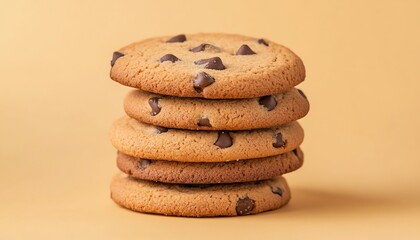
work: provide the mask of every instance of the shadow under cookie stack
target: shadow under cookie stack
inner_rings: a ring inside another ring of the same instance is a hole
[[[124,108],[127,115],[119,119],[113,124],[110,134],[111,143],[118,150],[117,165],[122,172],[116,175],[111,182],[111,198],[118,204],[129,209],[141,212],[190,217],[233,216],[253,214],[280,208],[290,201],[290,190],[282,175],[300,168],[303,163],[303,154],[299,147],[303,141],[304,131],[296,121],[308,114],[309,104],[303,92],[293,87],[305,80],[305,68],[299,57],[285,47],[267,40],[228,34],[194,34],[154,38],[131,44],[114,53],[111,63],[111,79],[136,89],[129,93],[124,102]]]

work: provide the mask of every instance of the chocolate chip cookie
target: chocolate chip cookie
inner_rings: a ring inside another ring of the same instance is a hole
[[[113,124],[110,135],[110,139],[115,148],[124,153],[131,156],[149,159],[162,160],[168,160],[186,162],[218,162],[245,159],[266,157],[280,154],[291,151],[299,146],[303,142],[304,132],[300,125],[296,122],[291,122],[280,126],[267,129],[262,129],[246,131],[198,131],[171,129],[149,125],[128,117],[122,117]]]
[[[117,160],[117,165],[120,170],[133,177],[145,180],[149,180],[159,182],[189,184],[205,184],[228,183],[256,181],[269,179],[280,175],[294,171],[301,167],[303,163],[303,154],[299,147],[293,151],[278,155],[263,158],[224,162],[211,162],[191,163],[171,161],[161,161],[146,159],[132,157],[118,151]]]
[[[122,207],[140,212],[189,217],[237,216],[253,214],[280,208],[290,200],[290,190],[282,175],[297,170],[302,166],[304,157],[300,147],[304,137],[304,131],[297,121],[309,112],[309,103],[304,93],[295,86],[305,80],[305,68],[300,58],[288,48],[267,39],[220,33],[200,33],[196,34],[157,37],[133,43],[114,52],[111,61],[110,77],[115,81],[134,88],[124,100],[124,109],[127,115],[114,122],[110,132],[111,143],[118,151],[116,164],[122,172],[115,176],[111,183],[111,198]]]
[[[112,199],[121,206],[135,211],[168,215],[192,217],[233,216],[239,216],[252,214],[277,209],[288,203],[290,196],[289,188],[285,179],[280,177],[269,180],[255,182],[232,184],[202,185],[168,184],[154,182],[135,179],[118,173],[113,179],[110,186]]]
[[[195,98],[183,98],[159,95],[138,90],[134,90],[128,94],[124,102],[124,108],[127,115],[140,121],[151,124],[169,128],[173,128],[197,130],[244,130],[262,128],[268,128],[297,120],[305,116],[309,110],[309,103],[302,91],[296,89],[292,89],[285,92],[261,97],[260,98],[219,100]]]
[[[115,52],[111,61],[111,70],[110,75],[112,79],[124,85],[159,94],[182,97],[196,97],[217,99],[240,98],[253,98],[271,95],[286,91],[297,85],[305,79],[305,68],[300,58],[288,48],[268,40],[230,34],[208,33],[159,37],[145,40],[131,44]]]

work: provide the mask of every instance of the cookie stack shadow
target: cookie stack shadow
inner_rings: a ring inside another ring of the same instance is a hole
[[[111,63],[111,78],[124,85],[137,88],[128,93],[124,101],[125,116],[114,122],[110,132],[111,143],[117,150],[117,165],[121,172],[114,177],[111,183],[111,197],[117,204],[135,211],[168,215],[192,217],[233,216],[253,214],[280,208],[288,203],[291,195],[286,180],[282,175],[299,169],[303,163],[303,154],[300,148],[304,135],[303,128],[295,121],[305,116],[309,110],[309,102],[302,91],[294,87],[305,79],[304,64],[292,51],[271,41],[230,34],[195,34],[150,39],[129,45],[114,53]]]

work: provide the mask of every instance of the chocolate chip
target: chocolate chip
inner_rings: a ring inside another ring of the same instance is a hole
[[[239,199],[236,204],[236,211],[237,215],[241,216],[242,215],[246,215],[251,214],[251,213],[255,206],[255,202],[254,200],[249,198],[250,197],[245,197]]]
[[[163,127],[159,126],[155,126],[156,130],[157,128],[158,134],[163,133],[168,131],[168,128]]]
[[[138,169],[143,170],[147,168],[151,163],[151,161],[147,159],[144,159],[138,158],[137,167]]]
[[[236,55],[250,55],[257,54],[247,45],[245,44],[243,45],[237,50]]]
[[[193,85],[195,90],[200,93],[202,92],[204,88],[214,83],[215,81],[213,77],[204,72],[199,72],[201,73],[198,73],[193,81]]]
[[[114,52],[113,55],[111,62],[111,67],[113,67],[117,59],[119,59],[121,57],[126,56],[122,53],[118,52]]]
[[[204,51],[209,49],[218,51],[219,49],[215,46],[210,44],[204,43],[198,46],[191,49],[189,50],[192,52],[199,52]]]
[[[283,192],[283,190],[281,188],[273,186],[271,186],[271,190],[273,194],[278,194],[276,195],[282,196]]]
[[[287,140],[283,140],[282,134],[281,133],[277,133],[276,136],[276,142],[272,144],[274,146],[272,147],[278,148],[282,147],[284,148],[286,146],[287,142]]]
[[[215,145],[223,149],[223,148],[227,148],[233,145],[233,143],[232,138],[228,132],[227,132],[222,131],[218,133],[218,137],[215,143],[213,144]]]
[[[161,63],[165,61],[171,61],[173,63],[180,60],[181,59],[179,59],[175,56],[171,54],[167,54],[163,56],[160,59],[160,61]]]
[[[302,90],[298,89],[297,89],[300,94],[306,99],[307,99],[306,95],[304,94]]]
[[[206,117],[204,117],[200,119],[197,124],[199,126],[203,126],[212,127],[212,125],[210,123],[209,119]]]
[[[260,98],[259,100],[259,104],[264,106],[269,111],[273,110],[276,107],[277,103],[277,102],[274,96],[270,95],[269,96],[265,96]]]
[[[132,173],[131,169],[129,169],[127,174],[130,175],[132,175]]]
[[[161,110],[161,107],[159,105],[159,99],[161,98],[155,97],[151,98],[148,100],[150,106],[152,109],[153,110],[149,113],[153,116],[157,115]]]
[[[224,70],[225,68],[221,59],[219,58],[221,57],[212,57],[214,58],[205,59],[201,59],[194,62],[197,65],[204,65],[204,68],[209,69],[220,70]]]
[[[262,44],[266,46],[270,46],[269,45],[264,39],[259,39],[256,41],[260,44]]]
[[[180,34],[180,35],[175,36],[166,41],[167,43],[182,42],[186,41],[186,36],[184,34]]]

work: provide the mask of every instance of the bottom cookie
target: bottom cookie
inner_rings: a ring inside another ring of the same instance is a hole
[[[266,211],[277,209],[287,204],[290,199],[290,191],[286,181],[283,177],[278,177],[268,180],[256,182],[231,184],[205,185],[167,184],[135,179],[120,173],[113,178],[110,186],[111,192],[111,197],[115,202],[123,207],[140,212],[189,217],[236,216],[254,214]]]

